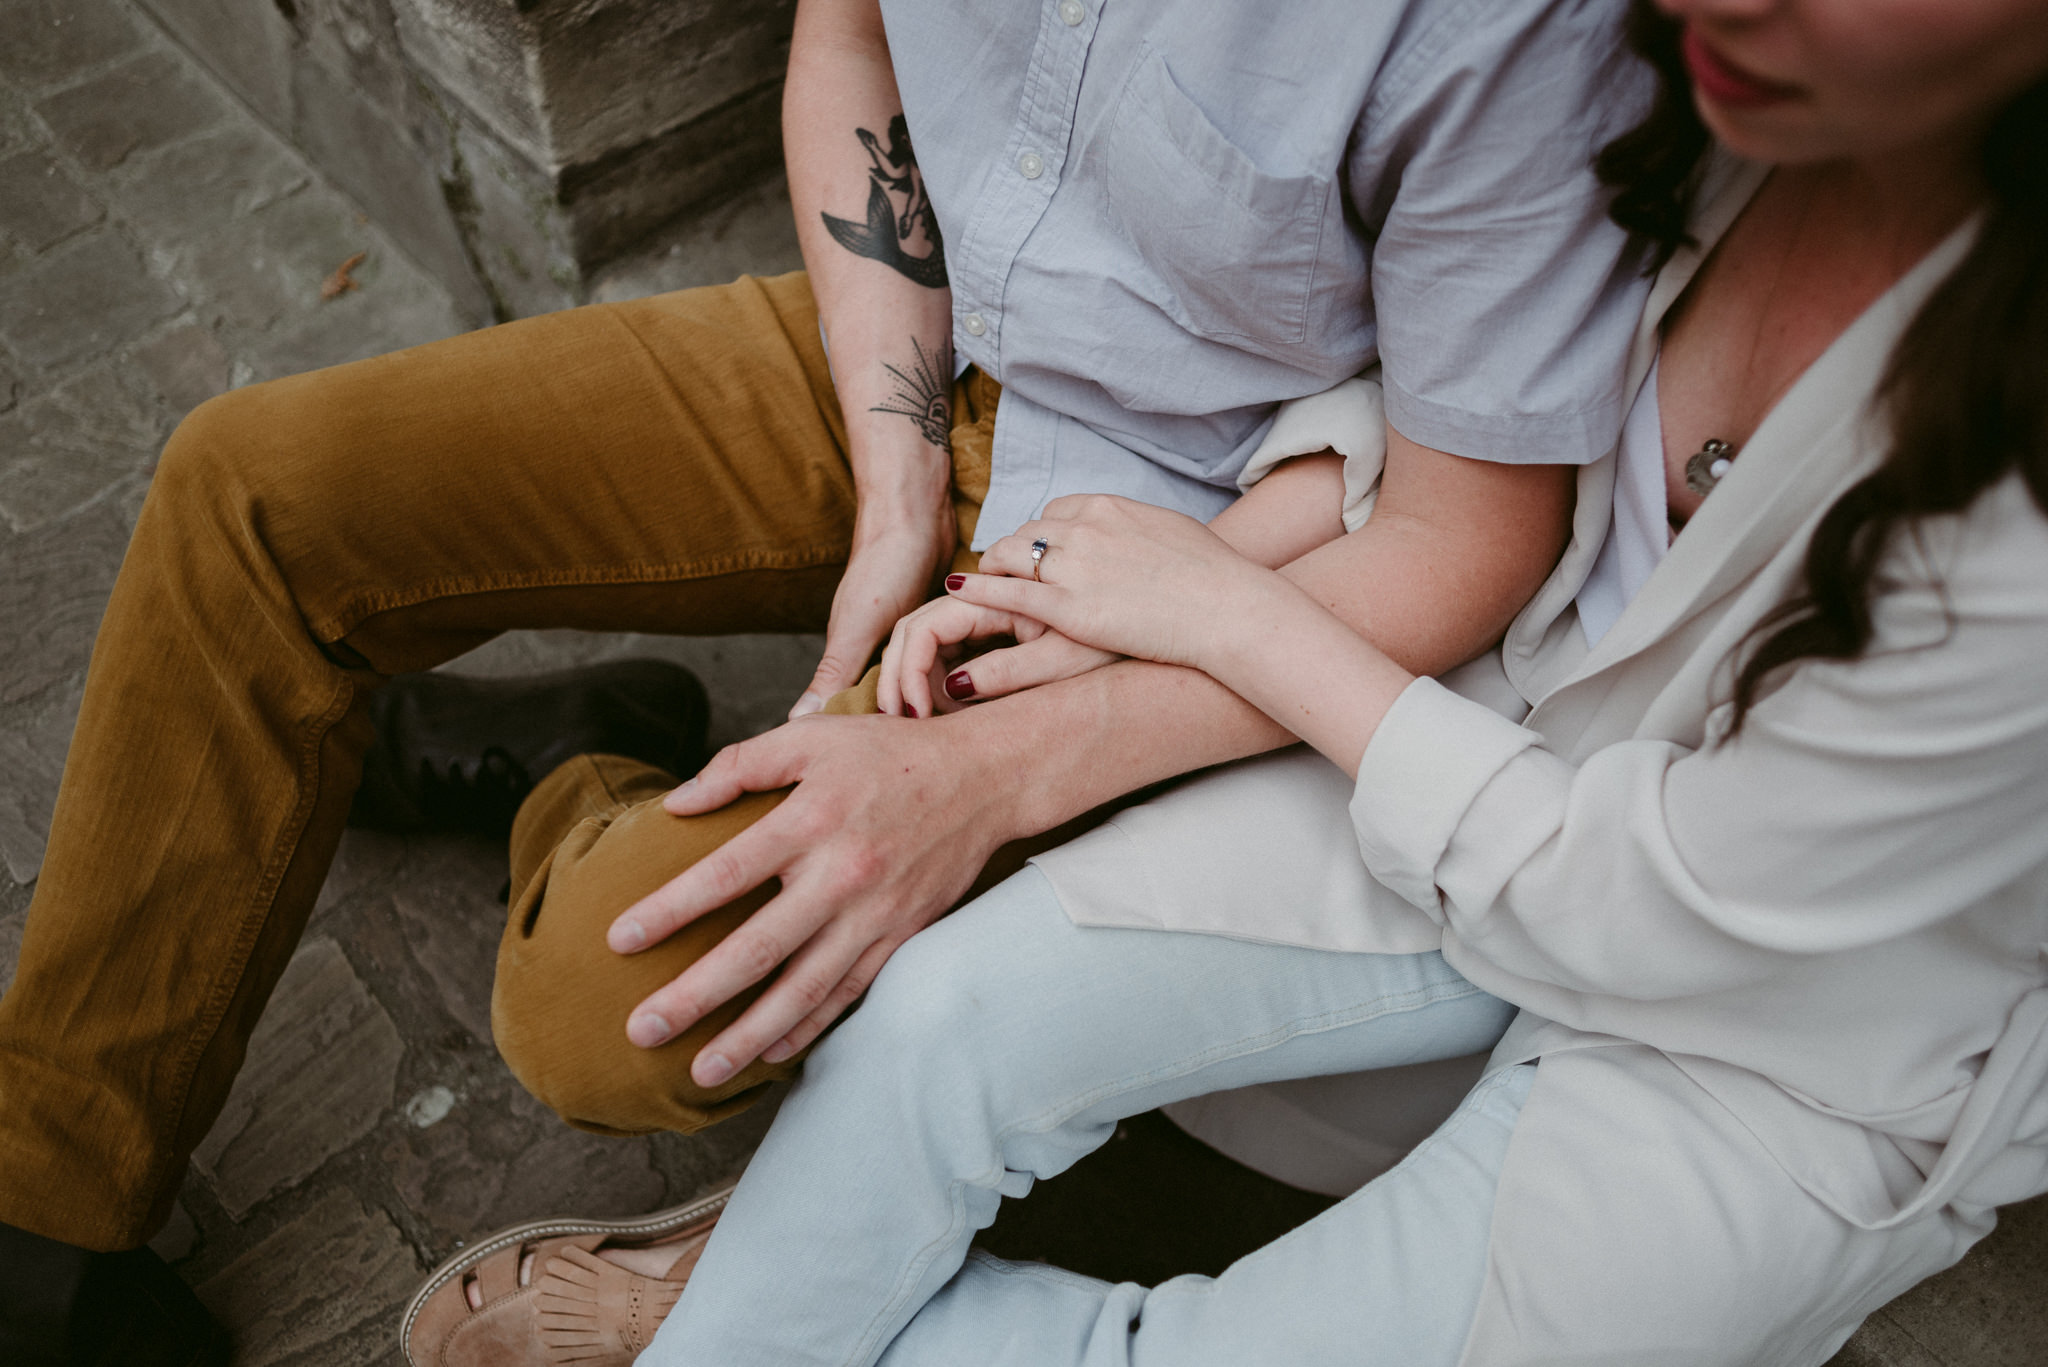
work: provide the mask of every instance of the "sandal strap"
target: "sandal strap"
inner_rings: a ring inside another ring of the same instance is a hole
[[[643,1351],[682,1293],[683,1279],[696,1262],[694,1248],[683,1252],[665,1279],[651,1279],[634,1273],[581,1248],[570,1247],[551,1260],[536,1287],[539,1332],[552,1367],[626,1367]]]

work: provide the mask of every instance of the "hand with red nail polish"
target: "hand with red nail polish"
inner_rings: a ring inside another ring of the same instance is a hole
[[[1007,613],[994,613],[950,596],[932,601],[899,621],[883,657],[878,694],[881,709],[897,714],[931,716],[1087,673],[1119,658],[1115,653],[1081,645],[1031,619]],[[949,596],[969,582],[969,576],[956,574],[946,577]],[[961,666],[972,661],[971,679]]]

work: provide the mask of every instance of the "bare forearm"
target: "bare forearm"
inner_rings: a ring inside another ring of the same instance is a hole
[[[849,436],[849,455],[863,499],[905,496],[942,501],[949,471],[946,455],[952,369],[950,307],[942,242],[910,144],[876,0],[804,0],[798,10],[784,104],[785,150],[799,240],[819,310]]]
[[[1378,509],[1361,531],[1325,542],[1279,570],[1300,594],[1277,596],[1271,617],[1233,617],[1231,675],[1253,702],[1196,669],[1131,661],[987,703],[959,715],[981,732],[972,743],[1012,757],[1010,771],[1032,776],[1015,801],[1019,821],[1042,830],[1116,796],[1164,778],[1307,738],[1351,768],[1357,754],[1343,754],[1354,713],[1376,717],[1384,698],[1346,698],[1348,670],[1357,665],[1357,689],[1368,687],[1366,661],[1384,659],[1406,674],[1440,674],[1491,646],[1549,572],[1569,530],[1572,472],[1556,467],[1493,467],[1417,447],[1395,437]],[[1263,652],[1267,664],[1254,679],[1242,662]],[[1329,638],[1324,624],[1349,637],[1357,651]]]

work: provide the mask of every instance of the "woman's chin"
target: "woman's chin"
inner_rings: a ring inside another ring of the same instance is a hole
[[[1747,159],[1773,164],[1798,164],[1831,160],[1843,154],[1818,135],[1800,102],[1783,102],[1763,107],[1731,108],[1694,89],[1694,104],[1699,116],[1716,141],[1729,150]]]

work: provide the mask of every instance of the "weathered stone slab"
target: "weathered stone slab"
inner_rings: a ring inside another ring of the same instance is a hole
[[[195,322],[181,322],[132,350],[128,358],[157,391],[172,416],[182,416],[207,399],[224,392],[229,386],[231,358],[211,331]]]
[[[785,67],[795,6],[793,0],[756,0],[748,5],[648,4],[638,0],[532,0],[520,6],[534,34],[531,42],[547,112],[552,154],[557,165],[588,165],[646,143],[671,130],[686,128],[779,83]],[[617,94],[629,90],[636,98],[622,101]],[[453,0],[463,8],[475,8],[473,1]],[[767,123],[772,137],[776,120],[771,113]]]
[[[408,261],[387,250],[374,251],[355,273],[360,288],[336,299],[292,306],[268,333],[245,349],[252,360],[237,382],[268,379],[362,359],[444,338],[466,329],[467,324],[449,296]]]
[[[238,221],[306,188],[313,180],[305,166],[282,142],[249,121],[225,125],[182,142],[132,157],[102,181],[115,213],[149,241],[152,252],[169,265],[185,261],[196,244],[232,228]]]
[[[803,267],[785,174],[777,172],[702,214],[675,221],[593,276],[589,289],[593,302],[614,302],[700,286],[725,284],[744,274],[771,276]]]
[[[277,1231],[196,1288],[201,1299],[236,1336],[236,1367],[264,1367],[288,1361],[325,1367],[353,1367],[382,1360],[390,1353],[396,1315],[422,1271],[395,1224],[381,1210],[368,1209],[346,1188],[335,1188],[299,1218]]]
[[[200,79],[187,62],[167,52],[150,52],[37,102],[37,111],[52,131],[57,147],[90,169],[103,170],[116,166],[132,153],[174,142],[220,121],[228,109],[222,96]]]
[[[22,385],[18,375],[11,362],[4,356],[0,356],[0,415],[5,415],[16,408],[22,396]]]
[[[34,365],[49,369],[105,352],[180,311],[184,302],[170,286],[152,276],[134,252],[115,234],[102,228],[59,247],[0,282],[0,337],[12,351]]]
[[[349,301],[349,295],[333,301],[322,300],[321,285],[341,263],[377,245],[356,212],[335,194],[311,188],[241,218],[193,246],[180,273],[181,283],[205,300],[209,311],[224,313],[239,334],[259,332],[284,319],[308,316],[320,308]],[[383,253],[378,253],[378,265],[366,259],[354,273],[361,291],[376,286]]]
[[[102,506],[87,510],[58,527],[45,527],[24,535],[0,535],[0,635],[9,645],[0,654],[0,704],[17,705],[82,673],[129,534],[114,512]]]
[[[778,162],[781,145],[779,76],[694,121],[621,153],[563,170],[558,193],[572,227],[579,260],[596,266],[615,258],[682,210],[715,204],[758,179]]]
[[[9,239],[35,253],[99,221],[105,211],[61,169],[54,159],[36,152],[24,152],[0,161],[0,237]]]
[[[2048,1282],[2048,1198],[2038,1198],[2000,1211],[2000,1226],[1953,1268],[1926,1281],[1886,1307],[1861,1330],[1851,1345],[1874,1355],[1868,1361],[1888,1367],[2034,1367],[2048,1359],[2048,1312],[2044,1312],[2040,1291]]]
[[[1949,1367],[1942,1359],[1917,1342],[1890,1320],[1885,1310],[1881,1310],[1867,1321],[1836,1356],[1829,1361],[1826,1367]]]
[[[463,125],[457,130],[457,171],[466,228],[478,243],[476,265],[490,287],[495,306],[508,316],[528,316],[580,303],[580,268],[575,257],[572,225],[560,210],[553,176],[478,130]]]
[[[381,107],[365,98],[349,77],[312,58],[301,58],[292,66],[293,120],[286,128],[292,139],[338,188],[355,200],[457,296],[475,324],[489,317],[489,304],[477,279],[475,246],[464,238],[462,205],[467,202],[466,177],[453,152],[453,113],[430,103],[421,89],[407,88],[407,99],[397,108]]]
[[[650,0],[241,0],[140,0],[452,290],[466,314],[510,316],[580,303],[586,274],[677,214],[713,204],[773,166],[779,158],[779,100],[794,0],[735,6]]]
[[[194,1165],[212,1179],[215,1194],[232,1219],[239,1219],[272,1193],[297,1185],[332,1157],[364,1137],[392,1107],[395,1073],[405,1047],[388,1015],[359,980],[337,943],[322,937],[305,944],[294,957],[249,1045],[248,1059],[215,1126],[194,1155]]]
[[[491,1045],[490,1008],[497,950],[506,912],[495,897],[505,875],[506,857],[503,848],[478,842],[441,840],[415,842],[415,857],[391,898],[412,957],[433,984],[439,1004],[481,1044]]]
[[[651,1163],[648,1139],[605,1139],[568,1128],[507,1078],[495,1090],[459,1099],[454,1111],[429,1128],[410,1127],[381,1153],[396,1188],[409,1209],[432,1225],[439,1249],[515,1221],[559,1214],[622,1216],[657,1209],[664,1199],[664,1182]]]
[[[290,75],[296,32],[286,14],[296,8],[295,2],[252,4],[242,0],[140,0],[143,5],[194,52],[199,54],[230,89],[242,96],[274,129],[290,127]]]
[[[42,130],[34,124],[18,91],[6,81],[0,79],[0,152],[11,153],[33,144],[40,144],[43,140]]]
[[[22,404],[14,414],[0,420],[0,470],[0,516],[18,531],[30,530],[62,518],[96,500],[146,466],[159,448],[162,425],[155,403],[137,393],[120,368],[104,364],[74,378],[47,395]]]
[[[110,4],[81,4],[74,0],[16,0],[0,6],[0,76],[31,87],[61,83],[88,69],[142,49],[146,41],[142,30],[124,9]]]
[[[405,867],[407,840],[401,836],[352,828],[345,833],[316,902],[310,923],[316,928],[370,898],[386,895]]]
[[[451,93],[497,137],[538,167],[548,161],[548,133],[539,95],[525,66],[530,31],[517,6],[489,0],[391,0],[401,42],[409,62],[443,89]]]

